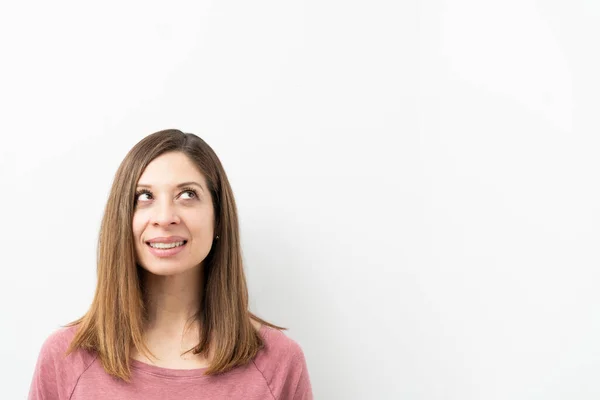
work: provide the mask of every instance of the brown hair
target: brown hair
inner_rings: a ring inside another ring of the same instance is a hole
[[[205,374],[210,375],[224,372],[250,361],[264,345],[261,337],[252,324],[251,319],[278,329],[285,329],[266,322],[249,312],[247,287],[242,260],[237,212],[234,196],[222,164],[211,147],[196,135],[171,129],[157,132],[145,137],[130,150],[116,172],[100,227],[97,257],[97,286],[92,304],[84,316],[65,326],[80,325],[66,353],[68,354],[78,348],[95,351],[108,374],[129,382],[131,350],[134,346],[139,352],[151,354],[143,339],[143,328],[146,317],[143,283],[135,255],[132,222],[135,205],[135,192],[137,183],[146,166],[153,160],[164,153],[176,151],[187,155],[205,177],[213,202],[215,221],[215,235],[219,235],[203,263],[204,287],[200,310],[195,318],[200,322],[200,342],[192,349],[193,353],[208,356],[210,348],[215,353]]]

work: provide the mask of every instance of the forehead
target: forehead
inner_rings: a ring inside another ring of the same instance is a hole
[[[150,162],[143,172],[138,182],[139,185],[166,186],[173,186],[185,181],[195,181],[205,186],[206,182],[203,175],[189,158],[184,154],[180,152],[170,152],[161,155]]]

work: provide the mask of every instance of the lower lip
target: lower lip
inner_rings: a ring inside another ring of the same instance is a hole
[[[148,247],[150,252],[154,255],[158,257],[169,257],[177,254],[183,250],[187,244],[187,241],[184,245],[173,248],[165,249],[160,249],[154,248],[147,244]]]

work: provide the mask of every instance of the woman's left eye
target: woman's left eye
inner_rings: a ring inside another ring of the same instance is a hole
[[[193,190],[184,190],[186,191],[182,192],[182,195],[186,193],[191,194],[192,196],[191,198],[197,197],[196,192]]]

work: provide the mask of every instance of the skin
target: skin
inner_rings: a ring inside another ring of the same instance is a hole
[[[189,319],[197,311],[202,292],[201,271],[204,260],[211,250],[214,238],[214,211],[211,197],[205,178],[185,154],[178,152],[170,152],[157,157],[145,169],[138,182],[137,190],[146,189],[151,192],[138,194],[133,220],[133,233],[137,260],[144,272],[142,278],[146,283],[149,320],[144,329],[144,338],[150,350],[158,359],[149,359],[134,349],[132,355],[134,359],[165,368],[186,369],[207,367],[210,359],[190,353],[182,356],[183,352],[195,346],[199,340],[197,322],[189,323]],[[183,250],[174,256],[161,258],[150,253],[147,241],[155,237],[181,236],[188,241]],[[183,188],[176,187],[182,182],[196,182]],[[185,188],[195,189],[196,195]],[[257,329],[261,326],[254,322]]]

